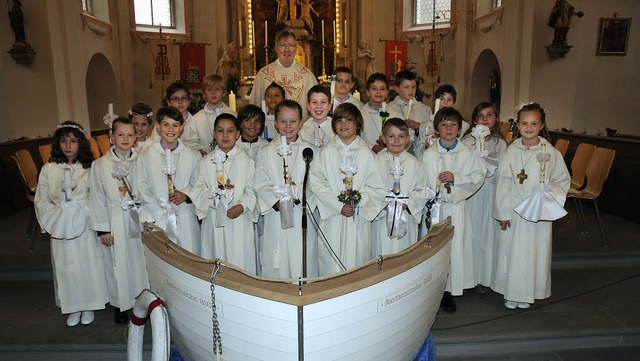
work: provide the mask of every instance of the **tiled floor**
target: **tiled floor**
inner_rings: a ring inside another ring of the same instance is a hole
[[[640,314],[637,310],[640,300],[640,225],[603,214],[608,247],[602,250],[592,209],[587,208],[587,223],[592,229],[590,234],[580,234],[574,215],[555,224],[552,297],[537,302],[528,311],[510,311],[503,306],[501,296],[492,292],[482,296],[471,290],[457,299],[458,312],[451,314],[440,312],[432,328],[439,360],[450,361],[476,361],[499,360],[522,361],[553,361],[638,360],[640,352]],[[25,360],[51,359],[68,360],[72,353],[93,355],[88,358],[122,359],[126,346],[126,327],[113,324],[111,310],[98,312],[93,325],[68,328],[64,318],[54,304],[47,235],[40,236],[33,253],[29,253],[24,234],[29,212],[24,210],[0,219],[0,303],[4,312],[0,313],[0,359]],[[70,359],[88,359],[79,356]]]

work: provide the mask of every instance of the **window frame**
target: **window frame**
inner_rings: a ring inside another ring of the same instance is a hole
[[[175,38],[186,38],[191,25],[190,21],[186,15],[191,12],[191,0],[171,0],[171,15],[173,23],[173,27],[168,27],[162,24],[162,33]],[[135,18],[135,0],[129,0],[130,17],[131,31],[146,36],[157,36],[161,26],[137,24]]]
[[[432,23],[424,24],[416,24],[416,14],[417,0],[403,0],[403,8],[402,12],[403,16],[402,27],[404,32],[421,31],[427,31],[433,29]],[[450,17],[448,21],[440,23],[436,23],[435,30],[454,28],[456,16],[455,11],[455,1],[450,0]]]

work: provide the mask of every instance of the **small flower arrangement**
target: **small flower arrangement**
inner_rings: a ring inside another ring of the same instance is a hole
[[[337,197],[340,202],[344,204],[349,204],[353,206],[354,205],[359,203],[362,198],[362,196],[360,192],[356,190],[344,190]]]
[[[323,75],[317,77],[320,85],[330,85],[332,81],[335,81],[335,75]]]

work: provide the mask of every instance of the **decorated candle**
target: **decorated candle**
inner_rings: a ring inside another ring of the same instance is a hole
[[[110,115],[114,114],[113,107],[113,103],[109,103],[108,106],[108,114]]]
[[[436,99],[435,100],[435,105],[434,114],[438,112],[440,108],[440,99],[438,98]]]
[[[167,148],[166,150],[165,148],[165,159],[166,167],[168,167],[168,168],[172,166],[172,157],[171,150]]]
[[[165,149],[165,159],[167,171],[168,170],[172,167],[172,157],[171,150],[169,149]],[[174,191],[174,186],[172,176],[170,171],[167,172],[167,180],[168,194],[171,195]]]
[[[263,98],[261,101],[261,108],[262,110],[265,114],[266,115],[268,111],[266,104],[266,102]]]
[[[382,112],[386,112],[386,101],[384,101],[382,102],[382,106],[381,110]]]
[[[395,194],[399,194],[401,189],[400,188],[400,181],[401,177],[400,170],[401,165],[399,157],[394,157],[393,160],[393,170],[394,182],[393,191]]]
[[[333,100],[333,98],[335,94],[335,80],[331,80],[330,87],[330,91],[331,97]]]
[[[216,175],[218,186],[220,186],[224,185],[224,176],[223,161],[225,157],[220,150],[216,150],[215,159],[216,171]]]
[[[64,172],[64,177],[63,184],[66,202],[70,202],[71,200],[72,187],[71,186],[71,169],[65,167]]]
[[[229,100],[228,98],[229,104],[229,108],[234,112],[236,112],[236,95],[235,95],[232,90],[229,95]]]
[[[354,98],[355,98],[359,100],[360,100],[360,91],[359,93],[356,89],[356,92],[355,90],[353,94]]]
[[[411,119],[410,116],[414,100],[413,97],[411,100],[410,98],[407,109],[406,119]]]

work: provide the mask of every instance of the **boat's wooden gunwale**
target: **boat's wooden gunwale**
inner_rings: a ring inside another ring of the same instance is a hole
[[[222,265],[215,279],[215,284],[224,287],[247,294],[287,304],[298,306],[304,306],[343,295],[391,278],[423,262],[436,253],[452,239],[453,229],[447,222],[434,227],[432,233],[404,251],[396,254],[384,256],[381,269],[377,262],[368,263],[353,269],[328,277],[315,279],[304,285],[293,284],[265,278],[249,274],[232,266]],[[204,259],[184,250],[169,240],[165,233],[154,225],[147,225],[142,237],[147,247],[158,257],[182,271],[209,282],[216,261]]]

